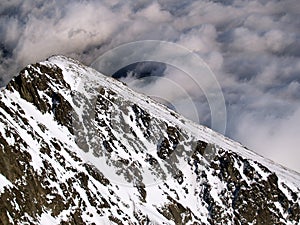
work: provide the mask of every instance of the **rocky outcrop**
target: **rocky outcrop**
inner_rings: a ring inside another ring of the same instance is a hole
[[[118,82],[104,78],[96,91],[93,112],[86,115],[87,121],[83,121],[77,110],[84,104],[79,95],[72,98],[77,93],[64,78],[66,71],[75,75],[79,73],[89,75],[92,70],[63,57],[57,57],[49,61],[28,66],[16,76],[0,94],[0,178],[7,180],[9,184],[0,187],[0,224],[44,224],[50,221],[54,224],[245,224],[297,224],[300,220],[300,188],[299,181],[300,175],[272,164],[272,171],[259,156],[247,157],[241,151],[249,151],[232,142],[232,146],[241,150],[229,149],[220,140],[217,144],[207,137],[218,135],[207,129],[199,126],[197,132],[192,132],[197,127],[182,117],[147,98],[141,98],[137,101],[132,97],[137,95]],[[282,175],[296,178],[292,181]],[[146,179],[153,176],[152,184]],[[145,177],[146,169],[151,172]],[[82,111],[88,112],[89,108]]]

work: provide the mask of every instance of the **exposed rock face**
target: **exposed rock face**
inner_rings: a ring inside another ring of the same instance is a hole
[[[0,94],[0,224],[269,224],[298,224],[300,220],[300,175],[272,163],[248,150],[242,146],[219,135],[207,128],[195,124],[148,98],[132,91],[117,81],[106,77],[70,59],[63,57],[53,57],[47,61],[28,66],[19,73]],[[89,76],[97,77],[98,83],[87,81]]]

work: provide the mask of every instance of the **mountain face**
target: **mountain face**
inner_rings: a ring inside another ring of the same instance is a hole
[[[179,224],[300,224],[300,175],[259,156],[241,145],[205,127],[196,124],[147,97],[131,90],[120,82],[105,76],[71,59],[61,56],[55,56],[43,62],[27,66],[0,93],[0,224]]]

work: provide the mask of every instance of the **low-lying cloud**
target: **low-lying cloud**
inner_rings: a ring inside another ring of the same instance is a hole
[[[65,0],[61,1],[5,0],[0,2],[0,60],[1,86],[5,85],[23,66],[42,60],[54,54],[63,54],[77,59],[88,65],[105,52],[123,43],[150,39],[174,42],[186,47],[200,56],[210,67],[215,74],[223,90],[228,113],[227,130],[226,135],[241,142],[260,153],[299,172],[300,141],[297,137],[300,133],[300,29],[299,15],[300,7],[298,0],[276,1],[242,1],[238,0],[214,1],[145,0],[135,1],[106,0],[100,1],[77,1]],[[207,105],[203,99],[203,94],[191,88],[191,95],[197,103],[203,123],[208,124]],[[170,78],[170,70],[166,69],[163,74]],[[186,115],[190,115],[187,109]]]

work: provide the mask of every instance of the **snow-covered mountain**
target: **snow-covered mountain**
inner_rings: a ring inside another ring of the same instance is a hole
[[[239,144],[207,128],[190,121],[144,95],[134,92],[120,82],[105,76],[71,59],[61,56],[55,56],[43,62],[28,66],[3,89],[0,94],[0,224],[189,224],[300,224],[300,174],[282,167],[258,155]]]

